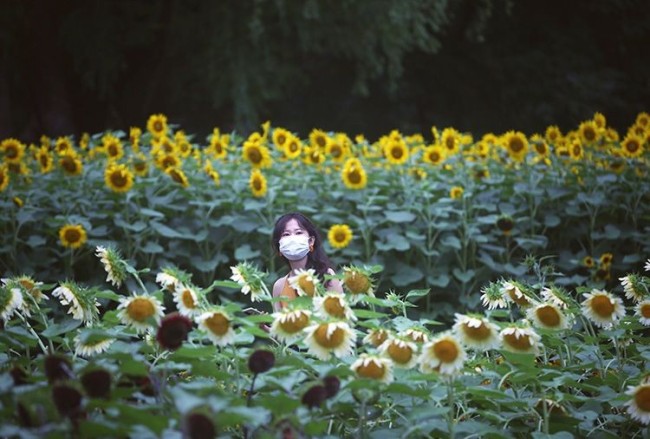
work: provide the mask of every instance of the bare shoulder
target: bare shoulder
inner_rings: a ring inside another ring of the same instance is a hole
[[[328,268],[327,270],[327,274],[330,275],[336,275],[336,273],[332,268]]]
[[[275,297],[279,296],[283,288],[285,280],[286,280],[286,276],[284,276],[279,278],[274,282],[272,294],[274,298]]]

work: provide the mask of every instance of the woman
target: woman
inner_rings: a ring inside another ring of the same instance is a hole
[[[313,269],[328,291],[343,292],[342,286],[339,280],[335,279],[325,280],[325,275],[335,275],[332,265],[325,253],[322,246],[322,241],[314,224],[305,215],[296,212],[283,215],[276,222],[272,237],[272,244],[275,251],[288,263],[290,270],[287,275],[278,279],[273,285],[273,297],[286,297],[289,301],[297,296],[297,291],[289,284],[289,278],[297,273],[301,269]],[[274,310],[279,310],[286,306],[286,301],[279,301],[274,303]]]

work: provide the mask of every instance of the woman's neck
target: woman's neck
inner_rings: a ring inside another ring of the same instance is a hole
[[[291,272],[294,272],[300,269],[304,269],[306,267],[307,261],[307,257],[304,258],[299,260],[293,261],[289,261],[289,264],[291,268]]]

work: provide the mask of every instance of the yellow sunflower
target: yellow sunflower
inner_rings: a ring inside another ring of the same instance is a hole
[[[580,123],[578,130],[579,137],[584,145],[592,145],[597,142],[600,138],[600,131],[594,120],[590,120]]]
[[[147,123],[147,129],[151,134],[154,138],[158,138],[162,137],[166,135],[168,130],[167,119],[166,115],[160,114],[154,114],[149,117]]]
[[[584,149],[582,145],[579,140],[575,139],[571,144],[568,149],[569,155],[573,160],[579,160],[583,158],[584,156]]]
[[[2,164],[1,166],[0,164],[0,192],[4,191],[7,187],[10,181],[10,175],[8,169],[6,165]]]
[[[635,158],[641,156],[644,151],[643,139],[635,134],[629,133],[624,139],[621,143],[621,151],[625,157]]]
[[[83,226],[79,224],[67,224],[59,229],[59,238],[61,243],[64,247],[71,248],[75,249],[80,247],[86,243],[87,239],[87,235],[85,230]]]
[[[62,155],[59,160],[59,164],[67,175],[76,176],[81,174],[83,170],[83,166],[81,161],[77,153],[72,150]]]
[[[120,139],[115,136],[111,134],[105,134],[102,138],[102,148],[107,157],[111,160],[118,160],[124,156],[124,149]]]
[[[272,164],[270,153],[267,147],[262,144],[258,141],[253,141],[249,140],[244,143],[242,150],[242,156],[247,161],[256,169],[261,169],[270,167]]]
[[[129,297],[121,297],[120,302],[117,308],[119,317],[122,323],[135,328],[138,333],[147,331],[151,326],[152,320],[158,325],[163,315],[164,305],[155,297],[147,294],[141,295],[134,294]]]
[[[280,311],[273,314],[274,321],[273,322],[270,329],[270,334],[276,337],[285,343],[290,344],[301,336],[304,329],[309,325],[311,316],[311,311],[301,309],[295,310],[290,310],[289,308],[285,308]]]
[[[316,147],[309,147],[305,149],[305,157],[304,159],[305,163],[313,165],[319,165],[325,161],[325,155]]]
[[[351,229],[348,225],[344,224],[336,224],[331,226],[328,232],[328,240],[331,246],[338,249],[344,248],[348,246],[353,238],[353,234]]]
[[[458,199],[462,197],[463,196],[464,190],[462,187],[458,186],[453,186],[450,190],[450,198],[454,199]]]
[[[322,130],[318,129],[313,129],[309,135],[310,146],[314,148],[321,150],[319,151],[324,151],[330,138],[327,133]]]
[[[58,137],[55,142],[55,147],[54,145],[55,150],[58,155],[63,155],[74,150],[71,139],[68,137]]]
[[[455,128],[448,127],[443,130],[441,135],[441,139],[440,143],[445,150],[447,155],[452,155],[458,153],[460,149],[460,143],[461,135]]]
[[[293,137],[293,134],[289,131],[287,129],[278,127],[273,130],[272,139],[273,144],[275,145],[277,149],[282,150],[285,148],[285,143]]]
[[[36,160],[39,164],[40,172],[44,174],[50,172],[53,168],[53,159],[52,155],[49,150],[47,146],[41,146],[36,153]]]
[[[130,157],[130,162],[135,174],[142,177],[148,175],[149,164],[147,160],[146,156],[140,153],[136,153]]]
[[[133,151],[138,152],[139,150],[139,145],[142,132],[141,128],[137,127],[130,127],[129,134],[129,140],[133,149]]]
[[[132,173],[124,164],[110,163],[105,170],[104,178],[106,186],[114,192],[120,193],[124,193],[129,191],[133,185],[134,178]]]
[[[346,148],[343,145],[343,144],[336,139],[331,139],[328,143],[325,151],[328,156],[332,158],[334,162],[339,162],[343,161],[347,154]]]
[[[407,162],[409,158],[409,151],[408,147],[401,137],[399,139],[391,138],[384,146],[384,155],[390,164],[399,165]]]
[[[250,176],[249,181],[249,186],[254,197],[264,197],[267,192],[267,181],[265,177],[259,169],[253,169]]]
[[[189,187],[189,182],[187,177],[183,171],[179,168],[174,167],[170,167],[165,169],[165,173],[170,176],[173,181],[179,184],[185,188]]]
[[[367,184],[367,175],[365,170],[360,161],[356,158],[349,158],[345,163],[341,175],[343,182],[347,188],[356,190],[365,188]]]
[[[301,140],[296,136],[290,135],[284,143],[283,148],[283,152],[285,157],[292,160],[300,157],[303,147]]]
[[[5,162],[10,163],[20,163],[24,155],[25,151],[25,145],[16,139],[12,138],[3,140],[0,144],[0,150],[3,154]]]
[[[174,168],[180,166],[181,162],[180,158],[174,153],[166,153],[162,152],[156,155],[155,163],[158,168],[164,171],[169,168]]]
[[[219,128],[214,128],[212,135],[210,137],[210,145],[207,150],[215,159],[224,159],[227,155],[227,151],[230,137],[227,135],[221,135]]]
[[[504,139],[504,144],[510,158],[518,162],[523,162],[528,152],[529,146],[528,140],[524,134],[520,132],[510,131],[505,134]]]
[[[551,125],[546,128],[545,134],[545,138],[547,142],[554,145],[561,141],[563,137],[562,133],[559,128],[559,127],[555,125]]]
[[[443,147],[437,144],[428,146],[424,149],[422,157],[424,162],[434,165],[439,165],[444,161],[445,157],[445,151]]]

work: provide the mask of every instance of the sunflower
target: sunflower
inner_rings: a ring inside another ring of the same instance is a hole
[[[623,288],[626,298],[633,300],[638,303],[640,301],[645,299],[649,292],[647,285],[645,285],[640,276],[636,274],[627,274],[629,275],[619,278],[619,279]]]
[[[343,281],[343,285],[350,294],[357,295],[364,295],[374,296],[374,287],[371,275],[367,270],[357,267],[347,266],[342,268],[344,273]]]
[[[40,172],[44,174],[50,172],[53,168],[53,159],[52,155],[47,147],[41,146],[36,153],[36,160],[39,164]]]
[[[171,272],[167,269],[162,269],[164,270],[156,275],[156,283],[160,284],[162,289],[168,291],[175,292],[176,288],[181,282],[175,274]]]
[[[340,249],[347,247],[350,243],[353,237],[353,234],[351,229],[348,225],[344,224],[336,224],[331,226],[327,234],[329,243],[333,248]]]
[[[350,367],[350,369],[356,373],[358,377],[372,379],[380,381],[384,383],[389,383],[393,381],[392,364],[390,360],[373,355],[369,355],[364,353],[358,359],[354,361]]]
[[[574,160],[579,160],[583,158],[584,156],[584,150],[583,146],[580,142],[580,141],[576,139],[568,146],[569,157]]]
[[[378,347],[378,351],[384,356],[390,358],[396,367],[407,369],[411,368],[417,364],[417,357],[418,347],[415,342],[401,338],[395,337],[389,337]]]
[[[599,260],[600,266],[607,267],[611,266],[611,265],[613,261],[613,254],[609,252],[605,252],[600,255]]]
[[[321,151],[325,151],[328,141],[329,143],[330,138],[327,133],[322,130],[318,129],[314,129],[309,133],[310,146],[320,150]]]
[[[59,229],[59,238],[62,245],[67,248],[71,248],[76,249],[80,247],[85,244],[87,240],[87,236],[86,232],[84,228],[81,224],[67,224]]]
[[[505,134],[504,139],[505,146],[507,151],[510,158],[518,162],[523,162],[528,152],[529,146],[528,140],[524,134],[520,132],[510,131]]]
[[[451,199],[460,199],[463,195],[464,191],[463,187],[459,186],[454,186],[449,190],[449,195]]]
[[[445,375],[452,375],[462,371],[466,357],[466,352],[457,338],[449,333],[442,333],[430,341],[423,345],[422,352],[419,358],[420,368],[421,372],[428,373],[435,371]]]
[[[585,255],[587,256],[584,256],[581,262],[581,264],[585,267],[589,268],[593,268],[595,266],[595,262],[593,257],[589,255]]]
[[[289,310],[287,307],[278,312],[273,314],[274,319],[270,329],[270,334],[276,337],[285,343],[290,344],[302,335],[302,331],[310,324],[311,311],[301,309],[295,310]]]
[[[429,336],[424,330],[415,328],[409,328],[405,330],[400,332],[398,336],[407,338],[417,343],[425,343],[429,341]]]
[[[20,163],[24,155],[25,151],[25,145],[16,139],[14,138],[4,139],[0,144],[0,150],[3,154],[5,162],[10,163]]]
[[[474,317],[456,313],[455,316],[455,322],[452,328],[453,332],[465,346],[483,351],[498,348],[500,344],[499,334],[499,328],[487,319],[483,317]]]
[[[518,282],[510,280],[512,281],[508,281],[502,282],[501,287],[501,291],[503,296],[507,300],[516,304],[523,308],[531,305],[532,301],[527,295],[524,291],[524,287]]]
[[[541,290],[540,295],[544,301],[549,302],[562,309],[567,309],[573,301],[569,295],[565,290],[560,287],[554,286],[549,287],[545,287]]]
[[[448,127],[443,130],[441,136],[441,140],[440,142],[446,153],[445,155],[450,156],[455,154],[459,152],[460,148],[460,140],[461,136],[459,132],[454,128]]]
[[[256,169],[261,169],[271,167],[272,163],[271,156],[268,148],[258,141],[247,140],[244,144],[242,150],[242,157],[252,165]]]
[[[335,139],[331,139],[328,143],[325,150],[326,155],[330,157],[336,162],[341,162],[345,157],[347,152],[344,146],[340,142]]]
[[[593,121],[598,129],[599,130],[604,130],[606,127],[606,118],[602,113],[598,112],[596,112],[593,117]]]
[[[307,334],[304,341],[308,348],[309,353],[324,361],[328,360],[332,354],[339,358],[342,358],[351,355],[356,341],[356,334],[350,327],[347,322],[334,322],[315,324],[304,329]]]
[[[95,255],[98,257],[108,275],[107,276],[106,281],[111,283],[115,286],[119,288],[120,286],[125,280],[127,276],[127,265],[117,250],[111,247],[106,248],[102,246],[97,246]]]
[[[512,216],[505,214],[503,214],[497,218],[496,225],[497,227],[504,235],[509,236],[511,233],[515,225]]]
[[[62,306],[69,306],[68,313],[72,315],[73,319],[79,320],[89,326],[98,319],[99,313],[98,306],[101,306],[94,297],[93,291],[80,287],[75,282],[62,282],[59,287],[52,291],[52,296],[58,298]]]
[[[179,184],[185,188],[189,187],[189,182],[187,177],[182,169],[174,167],[166,168],[164,172],[175,182]]]
[[[0,287],[0,318],[5,322],[9,320],[14,313],[23,306],[23,296],[19,288],[7,286]]]
[[[164,307],[156,297],[147,294],[139,295],[134,294],[130,297],[121,297],[118,307],[118,316],[123,324],[134,327],[138,333],[144,332],[151,328],[151,323],[159,324],[163,314]]]
[[[135,174],[142,177],[147,176],[149,168],[149,164],[147,160],[146,156],[140,153],[136,153],[129,158],[132,167]]]
[[[111,134],[106,134],[101,138],[102,144],[102,148],[104,152],[107,156],[109,160],[117,160],[121,159],[124,155],[124,148],[119,138]]]
[[[366,172],[361,163],[356,157],[347,159],[341,172],[341,177],[344,184],[348,189],[354,189],[356,190],[365,188],[367,184],[367,177]]]
[[[207,150],[215,159],[224,159],[227,155],[227,151],[229,140],[229,135],[220,135],[220,131],[218,128],[214,128],[212,135],[210,137],[210,144]]]
[[[10,181],[10,175],[7,166],[4,164],[0,164],[0,192],[4,191],[8,186]]]
[[[295,275],[288,278],[289,285],[296,290],[300,296],[305,296],[314,297],[317,292],[317,287],[320,283],[315,271],[316,270],[309,268],[311,269],[298,269],[295,273]]]
[[[166,135],[168,130],[167,119],[166,115],[160,114],[156,114],[149,117],[146,125],[148,130],[151,134],[153,138],[160,138]]]
[[[139,145],[142,132],[141,128],[137,127],[130,127],[129,132],[129,141],[134,152],[139,152]]]
[[[583,314],[596,325],[605,329],[611,328],[617,321],[625,316],[625,309],[621,298],[615,297],[608,292],[603,290],[594,289],[589,293],[584,293],[585,300],[581,304]]]
[[[112,162],[105,168],[104,179],[106,186],[114,192],[119,193],[126,193],[132,188],[134,180],[133,174],[126,165]]]
[[[621,150],[624,156],[632,158],[640,157],[644,151],[643,139],[639,136],[632,133],[629,133],[623,140],[621,143]]]
[[[267,192],[267,181],[265,177],[259,169],[252,169],[249,180],[249,187],[254,197],[260,198],[265,196]]]
[[[77,153],[73,151],[69,151],[62,155],[59,160],[59,164],[67,175],[76,176],[81,174],[83,170],[83,166],[81,161]]]
[[[315,165],[319,165],[325,161],[325,155],[315,147],[306,148],[305,153],[304,162],[308,164]]]
[[[286,143],[294,136],[291,132],[283,128],[278,127],[273,130],[272,137],[272,141],[276,148],[280,150],[284,150]]]
[[[532,353],[536,354],[538,351],[541,338],[531,327],[520,327],[512,325],[505,328],[500,332],[500,336],[503,348],[508,351],[519,353]]]
[[[578,130],[579,137],[583,145],[592,145],[597,142],[600,138],[600,130],[593,119],[580,123]]]
[[[385,156],[389,163],[395,165],[399,165],[403,164],[407,162],[409,158],[409,151],[408,147],[404,141],[401,136],[397,139],[393,138],[385,143],[383,151]]]
[[[315,297],[313,303],[314,310],[316,315],[324,319],[331,318],[352,321],[357,320],[357,318],[347,302],[343,294],[335,292],[328,292],[327,294],[321,297]]]
[[[363,339],[363,343],[369,344],[375,347],[378,347],[384,343],[388,339],[389,335],[389,331],[379,328],[374,328],[369,331],[367,335]]]
[[[283,152],[285,157],[291,160],[297,159],[301,154],[303,147],[301,140],[297,136],[291,135],[284,144],[283,148]]]
[[[91,331],[85,330],[87,331],[81,331],[74,337],[75,355],[88,358],[106,351],[113,343],[116,339],[105,334],[102,335],[94,333]]]
[[[635,307],[635,315],[639,318],[639,322],[645,326],[650,326],[650,299],[644,299],[637,303]]]
[[[527,312],[527,317],[536,327],[544,329],[555,330],[563,330],[569,328],[569,319],[558,306],[549,302],[547,303],[541,303],[530,308]]]
[[[199,296],[195,289],[185,284],[177,283],[174,293],[173,299],[176,304],[178,311],[181,315],[190,317],[198,314],[201,312],[200,305]]]
[[[242,294],[246,295],[250,293],[253,302],[262,300],[262,296],[267,296],[269,295],[264,284],[264,274],[253,265],[247,262],[242,262],[235,266],[230,266],[232,274],[230,279],[236,282],[240,285]]]
[[[632,418],[639,421],[645,425],[650,425],[650,377],[646,377],[638,386],[629,386],[625,394],[633,397],[626,403],[628,412]]]
[[[65,155],[66,154],[75,152],[73,147],[72,140],[68,136],[64,137],[58,137],[55,142],[54,149],[59,156]]]
[[[235,334],[230,316],[224,311],[220,309],[217,309],[205,312],[195,319],[197,320],[198,327],[201,331],[205,332],[214,345],[219,346],[225,346],[234,342]]]
[[[480,298],[484,307],[487,307],[488,310],[493,310],[499,308],[507,308],[507,303],[502,290],[500,283],[492,282],[485,286],[481,290],[482,294]]]
[[[550,155],[550,149],[545,139],[540,136],[536,134],[532,136],[530,140],[532,145],[533,150],[534,150],[538,157],[543,158],[548,158]]]

